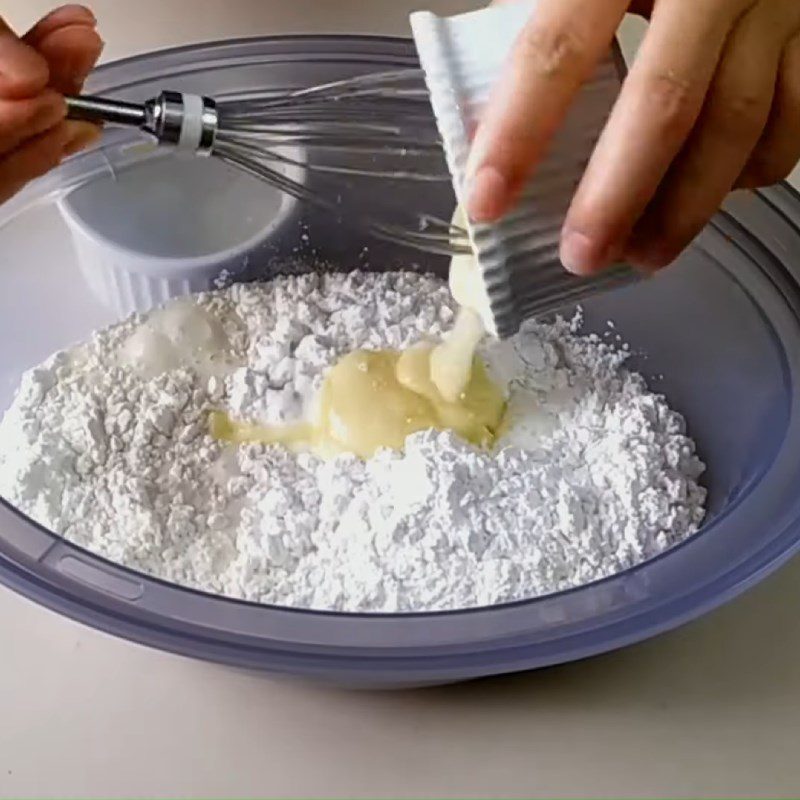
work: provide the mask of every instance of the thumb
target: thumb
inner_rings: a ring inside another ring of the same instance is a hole
[[[46,16],[31,29],[25,37],[25,41],[37,50],[44,58],[49,66],[51,87],[65,94],[74,94],[79,92],[87,76],[96,63],[103,49],[103,43],[96,30],[96,20],[92,12],[82,6],[70,5],[57,9]]]

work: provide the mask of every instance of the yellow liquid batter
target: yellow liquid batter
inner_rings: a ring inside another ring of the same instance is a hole
[[[449,402],[456,403],[467,388],[473,371],[476,349],[485,333],[483,322],[477,312],[467,306],[459,309],[454,328],[449,333],[443,342],[435,347],[430,356],[430,378],[440,395]]]
[[[267,444],[280,444],[290,449],[308,446],[313,442],[315,434],[315,427],[307,423],[299,423],[275,426],[263,426],[240,422],[232,420],[227,413],[220,411],[212,411],[209,418],[209,431],[212,437],[218,440],[238,444],[258,443]]]
[[[475,259],[470,256],[456,256],[451,263],[450,281],[452,294],[461,306],[454,327],[442,343],[435,345],[421,343],[405,350],[355,351],[346,355],[330,370],[322,387],[316,423],[266,427],[235,422],[222,412],[213,412],[211,419],[211,434],[218,439],[235,443],[252,442],[283,445],[295,449],[311,449],[323,456],[349,451],[367,459],[380,448],[402,449],[407,435],[426,429],[451,430],[477,446],[492,446],[501,425],[506,405],[503,393],[491,380],[475,351],[485,332],[485,320],[491,317],[485,290]],[[455,224],[464,224],[463,212],[458,208],[454,220]]]
[[[408,434],[427,429],[452,430],[474,445],[489,447],[493,442],[503,419],[505,400],[502,391],[492,382],[479,359],[474,359],[467,384],[459,397],[452,401],[445,398],[431,380],[431,356],[437,350],[432,345],[420,344],[406,350],[355,351],[346,355],[330,370],[321,390],[316,423],[266,427],[235,422],[222,412],[213,412],[211,419],[211,434],[218,439],[234,443],[254,442],[283,445],[292,448],[312,449],[324,456],[350,451],[363,458],[369,458],[381,447],[401,450]]]

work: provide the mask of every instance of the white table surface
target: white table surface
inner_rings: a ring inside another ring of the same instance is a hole
[[[351,693],[276,681],[152,651],[87,629],[0,589],[0,796],[319,796],[323,797],[400,796],[790,796],[800,791],[800,679],[800,629],[796,611],[800,597],[800,559],[740,599],[686,628],[622,652],[551,670],[442,689],[389,694]],[[402,32],[410,3],[384,0],[94,0],[111,57],[181,42],[263,32]],[[18,30],[49,7],[48,0],[6,0],[0,7]],[[475,3],[429,1],[428,6],[451,12]]]

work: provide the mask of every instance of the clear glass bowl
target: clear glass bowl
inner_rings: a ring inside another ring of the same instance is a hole
[[[610,317],[635,351],[634,364],[684,415],[708,468],[709,515],[700,534],[644,565],[593,584],[550,596],[497,607],[438,613],[395,615],[339,614],[261,606],[204,594],[165,583],[101,560],[33,523],[3,500],[0,504],[0,582],[59,612],[109,632],[163,649],[233,665],[357,686],[423,685],[546,666],[621,647],[686,622],[740,593],[786,561],[800,547],[800,422],[796,392],[800,362],[800,197],[786,185],[759,194],[736,196],[678,264],[657,279],[594,300],[586,306],[586,329],[599,331]],[[114,313],[99,303],[79,270],[58,204],[68,190],[108,176],[109,170],[145,157],[130,133],[108,131],[103,149],[75,158],[0,210],[0,263],[6,283],[1,303],[0,400],[6,408],[22,371],[114,319]],[[358,73],[416,64],[413,48],[406,40],[354,37],[294,37],[240,41],[185,48],[119,62],[97,71],[91,90],[140,100],[165,87],[220,96],[263,85],[300,86]],[[283,227],[248,275],[268,278],[280,264],[309,252],[342,270],[364,265],[364,247],[368,247],[370,269],[394,269],[412,264],[444,275],[447,262],[369,240],[340,221],[306,211],[296,224]],[[444,187],[426,196],[426,207],[447,217],[454,203],[451,193]]]

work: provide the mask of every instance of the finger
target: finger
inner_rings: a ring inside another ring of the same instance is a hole
[[[48,85],[49,71],[46,60],[31,47],[20,40],[4,21],[0,17],[0,99],[22,99],[31,97],[42,91]]]
[[[102,51],[103,43],[96,31],[96,19],[90,10],[80,5],[68,5],[55,10],[38,22],[24,37],[25,42],[36,48],[39,53],[46,59],[50,70],[50,86],[66,94],[71,94],[79,92],[87,76],[96,63]]]
[[[53,90],[45,90],[33,98],[17,100],[8,100],[0,99],[0,156],[17,149],[26,140],[39,135],[52,128],[64,119],[66,112],[66,107],[62,96]]]
[[[71,121],[66,124],[68,129],[67,136],[67,140],[64,146],[63,155],[68,157],[86,149],[100,140],[102,136],[102,129],[95,125],[85,122],[77,122]]]
[[[589,274],[605,267],[619,256],[635,223],[653,197],[660,182],[696,122],[726,39],[746,0],[693,0],[693,2],[664,2],[656,4],[649,30],[572,203],[562,232],[561,259],[567,268],[578,274]]]
[[[37,48],[47,61],[50,71],[50,86],[65,94],[75,94],[79,92],[88,75],[97,61],[103,49],[103,42],[93,27],[83,24],[73,25],[53,30],[39,41]]]
[[[467,211],[475,221],[489,221],[502,215],[513,202],[537,164],[558,127],[563,120],[576,93],[608,48],[630,0],[542,0],[516,42],[502,77],[496,84],[475,136],[467,166],[468,188]]]
[[[25,42],[34,47],[38,45],[41,40],[54,31],[75,25],[80,25],[92,27],[96,27],[97,21],[92,11],[84,6],[72,4],[59,7],[48,14],[43,18],[23,37]]]
[[[787,177],[800,160],[800,35],[790,42],[783,54],[773,106],[766,128],[751,157],[736,184],[741,187],[752,188],[771,185]]]
[[[625,252],[625,259],[636,266],[652,270],[670,264],[698,234],[721,205],[733,186],[763,131],[769,116],[786,29],[776,23],[775,7],[761,3],[745,15],[728,38],[701,114],[683,150],[673,164],[644,215],[637,224]]]
[[[69,131],[67,123],[62,123],[39,136],[28,141],[19,148],[0,160],[0,202],[4,202],[15,194],[29,182],[41,176],[58,165],[63,157],[65,147],[68,141]]]

